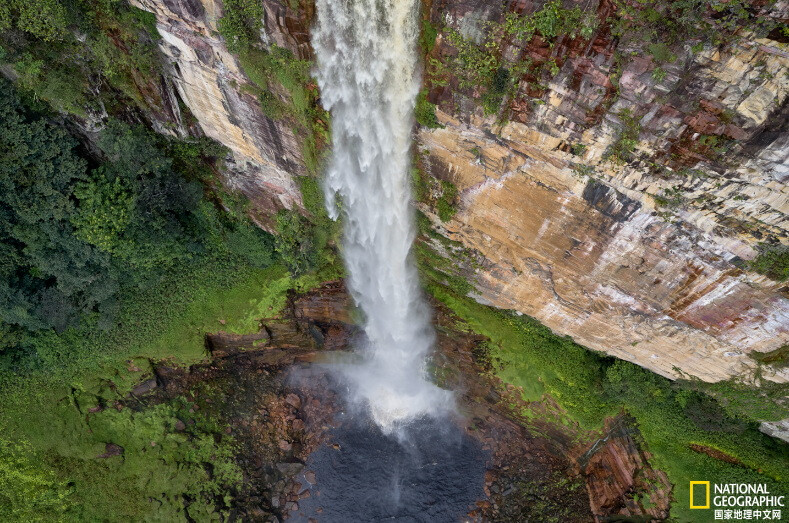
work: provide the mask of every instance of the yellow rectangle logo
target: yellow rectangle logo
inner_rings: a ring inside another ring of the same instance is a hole
[[[710,481],[690,481],[690,509],[710,509]],[[694,485],[705,485],[705,505],[694,505]]]

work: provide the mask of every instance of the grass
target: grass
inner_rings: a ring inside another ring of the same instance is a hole
[[[166,520],[190,518],[202,521],[216,519],[229,508],[229,497],[242,480],[234,459],[235,441],[224,434],[217,417],[189,410],[190,405],[182,399],[138,410],[110,408],[151,372],[151,361],[166,360],[168,365],[186,365],[205,360],[204,333],[222,330],[238,333],[258,332],[260,318],[277,315],[284,306],[289,289],[307,290],[333,274],[333,268],[294,279],[280,263],[261,269],[231,257],[183,267],[145,290],[126,290],[117,326],[104,332],[91,323],[57,334],[51,332],[41,335],[35,343],[44,355],[38,366],[22,374],[0,373],[2,412],[0,422],[4,442],[0,446],[0,485],[13,484],[11,491],[0,494],[0,520],[40,520],[93,521]],[[124,447],[123,457],[98,458],[110,442]],[[172,429],[178,418],[196,420],[184,433]],[[39,508],[25,509],[30,499],[41,499]],[[109,407],[92,413],[98,407]]]

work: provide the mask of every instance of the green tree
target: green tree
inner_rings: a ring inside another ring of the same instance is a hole
[[[68,14],[65,3],[57,0],[6,0],[0,8],[0,31],[15,27],[43,40],[52,41],[63,38],[67,34]]]
[[[202,233],[195,212],[202,197],[202,187],[196,182],[187,180],[173,169],[173,160],[160,149],[153,134],[142,127],[132,127],[117,121],[112,121],[100,136],[98,143],[108,160],[101,169],[94,171],[90,179],[78,186],[76,195],[80,200],[75,222],[78,226],[78,235],[95,246],[114,255],[133,268],[141,269],[166,268],[202,250],[200,237]]]
[[[8,82],[2,81],[0,85],[0,150],[5,151],[0,157],[0,320],[30,329],[39,329],[51,326],[64,327],[79,313],[91,309],[115,291],[113,279],[100,276],[108,274],[109,258],[75,236],[70,218],[74,211],[73,187],[75,183],[86,179],[86,163],[75,154],[76,141],[62,129],[49,123],[41,116],[26,110]]]

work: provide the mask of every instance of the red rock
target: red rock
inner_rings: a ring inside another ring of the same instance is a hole
[[[278,444],[279,448],[284,451],[290,451],[292,448],[292,444],[285,440],[280,440]]]
[[[735,140],[744,140],[748,137],[748,133],[741,128],[732,124],[727,124],[723,134]]]
[[[311,485],[315,485],[316,483],[316,476],[314,472],[312,471],[306,471],[304,475],[307,482],[311,484]]]

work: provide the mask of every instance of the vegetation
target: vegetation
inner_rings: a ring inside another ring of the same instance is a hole
[[[625,0],[616,0],[617,14],[611,29],[613,35],[625,38],[636,38],[661,46],[678,44],[689,39],[695,39],[718,46],[740,28],[747,25],[765,34],[775,25],[757,16],[758,10],[752,8],[752,4],[747,0],[715,0],[711,1],[701,0],[640,0],[636,2]]]
[[[618,115],[622,125],[621,129],[617,138],[611,145],[604,155],[604,158],[620,164],[627,163],[633,159],[633,154],[639,142],[639,135],[641,131],[640,119],[633,114],[630,109],[623,109]]]
[[[420,41],[420,46],[425,56],[431,53],[434,47],[439,31],[429,20],[423,19],[421,22]]]
[[[752,352],[748,354],[758,362],[762,364],[770,365],[776,368],[784,368],[789,367],[789,344],[785,344],[780,347],[772,351],[762,353],[758,352]]]
[[[191,407],[180,400],[137,408],[105,408],[126,400],[129,390],[151,371],[151,362],[169,357],[174,365],[204,360],[204,332],[219,329],[242,333],[257,332],[259,318],[276,314],[285,303],[287,289],[309,287],[321,280],[314,275],[293,279],[277,261],[273,238],[250,223],[235,195],[221,191],[214,177],[216,156],[224,151],[206,140],[176,141],[112,120],[98,138],[98,155],[89,155],[63,128],[23,102],[6,81],[0,82],[0,139],[7,154],[0,157],[1,267],[0,366],[0,520],[169,520],[186,517],[204,521],[225,512],[240,478],[233,439],[222,432],[216,415],[187,414],[195,423],[180,431],[173,428]],[[123,457],[104,455],[110,442],[123,448]]]
[[[226,511],[240,479],[235,460],[235,441],[225,434],[221,414],[203,401],[213,393],[199,394],[200,404],[182,399],[142,408],[106,408],[128,400],[128,391],[150,373],[152,363],[165,359],[168,365],[184,365],[205,360],[204,333],[219,330],[243,334],[259,331],[259,318],[276,315],[285,305],[289,289],[305,290],[337,274],[330,272],[293,279],[280,263],[263,268],[252,266],[241,256],[234,255],[181,265],[166,273],[151,288],[127,287],[119,298],[117,322],[107,330],[97,328],[95,317],[86,317],[82,323],[59,334],[53,331],[39,332],[31,343],[40,350],[41,363],[24,371],[0,371],[0,427],[5,437],[21,448],[8,457],[6,450],[0,450],[0,485],[6,469],[29,480],[15,483],[0,496],[0,516],[8,508],[37,515],[60,513],[65,521],[101,520],[106,521],[174,520],[189,517],[199,521],[213,518]],[[105,452],[108,441],[123,447],[123,457],[95,458]],[[194,420],[184,431],[173,430],[177,421]],[[41,499],[42,512],[37,512],[29,500]]]
[[[49,0],[34,0],[27,2],[13,0],[0,8],[0,63],[9,64],[18,76],[18,85],[34,98],[46,101],[58,110],[84,117],[91,113],[100,113],[106,110],[110,113],[128,111],[128,105],[156,109],[162,102],[156,94],[155,80],[160,67],[155,41],[158,37],[153,15],[117,0],[76,0],[68,2]]]
[[[440,181],[441,189],[441,195],[436,202],[436,209],[440,219],[444,222],[451,220],[458,210],[455,205],[455,201],[458,195],[457,187],[451,182],[444,180]]]
[[[436,110],[436,105],[427,100],[428,91],[424,88],[418,95],[416,99],[415,114],[416,121],[422,126],[428,128],[439,128],[443,127],[439,122],[435,112]]]
[[[296,135],[301,137],[302,155],[310,175],[318,174],[321,152],[329,140],[329,115],[320,105],[317,87],[310,77],[311,61],[295,58],[290,51],[273,44],[263,50],[259,44],[263,15],[262,4],[254,0],[232,0],[224,3],[224,14],[218,24],[220,33],[225,39],[230,50],[237,54],[243,70],[254,85],[245,87],[258,97],[262,111],[270,118],[277,120],[287,120],[293,127]]]
[[[297,135],[301,135],[302,147],[302,156],[311,175],[316,175],[319,170],[321,152],[329,141],[329,113],[319,105],[319,93],[309,74],[311,62],[294,58],[289,50],[272,45],[267,52],[253,47],[239,53],[239,60],[246,74],[255,85],[250,88],[257,95],[264,113],[272,119],[283,119],[292,125]]]
[[[430,60],[428,69],[430,82],[442,85],[448,72],[457,79],[460,89],[473,90],[473,95],[479,98],[485,114],[496,114],[500,112],[503,101],[516,95],[521,82],[525,78],[532,78],[531,85],[540,89],[539,81],[544,76],[551,77],[559,74],[559,65],[553,58],[536,63],[530,58],[504,59],[504,45],[526,46],[534,37],[539,37],[553,47],[560,38],[591,38],[599,24],[595,13],[582,11],[578,6],[563,8],[561,0],[550,0],[535,12],[525,15],[514,13],[507,14],[504,23],[488,23],[487,35],[482,43],[478,43],[451,28],[443,28],[447,42],[456,50],[455,54],[445,57],[446,65],[436,60]]]
[[[771,244],[763,243],[758,246],[758,256],[748,264],[750,269],[778,281],[786,281],[789,277],[789,246],[782,244]]]
[[[413,191],[413,198],[417,201],[433,206],[440,219],[444,222],[451,220],[453,216],[457,213],[457,200],[459,193],[455,184],[448,180],[439,180],[433,177],[428,176],[420,169],[418,158],[416,162],[416,167],[412,168],[411,174]]]
[[[563,7],[561,0],[549,0],[538,10],[527,16],[522,16],[515,13],[507,13],[504,29],[505,34],[514,38],[523,43],[528,42],[537,34],[552,45],[557,37],[564,36],[571,38],[581,37],[587,39],[593,35],[598,25],[598,20],[593,12],[585,12],[576,5],[569,9]]]
[[[247,51],[253,43],[258,41],[263,22],[263,4],[255,0],[226,0],[223,4],[223,16],[218,22],[219,33],[225,38],[229,50],[238,53]]]
[[[76,141],[61,128],[47,122],[45,116],[25,107],[7,82],[0,83],[0,142],[9,153],[0,158],[0,183],[4,189],[0,199],[4,215],[0,227],[0,245],[3,253],[0,319],[7,325],[6,330],[32,332],[54,328],[60,330],[78,323],[83,315],[97,313],[102,324],[112,320],[121,284],[144,285],[164,271],[203,256],[224,255],[233,245],[243,249],[254,243],[272,242],[238,217],[225,216],[204,197],[202,185],[184,161],[217,151],[201,142],[174,142],[143,129],[112,121],[97,140],[102,156],[99,161],[81,156]],[[270,261],[270,255],[247,253],[264,265]],[[16,341],[4,345],[5,352],[22,350]],[[210,162],[203,171],[211,172]]]
[[[35,455],[29,445],[0,439],[0,514],[12,521],[35,521],[42,520],[55,521],[61,519],[68,506],[68,497],[70,493],[68,486],[58,481],[53,471],[39,467],[40,457]]]

